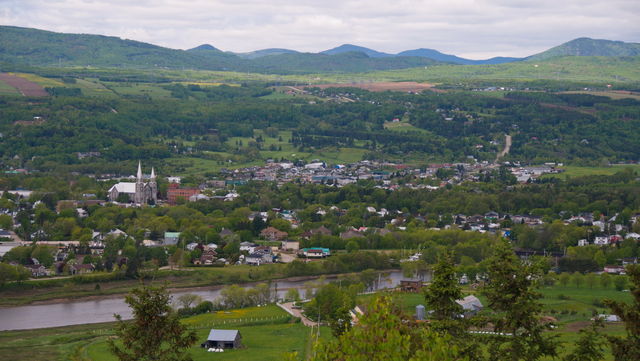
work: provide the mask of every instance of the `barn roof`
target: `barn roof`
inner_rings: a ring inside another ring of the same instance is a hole
[[[207,341],[217,341],[230,342],[235,341],[238,335],[239,331],[237,330],[229,330],[211,329],[209,335],[207,339]]]
[[[464,310],[478,310],[482,308],[483,307],[481,302],[480,301],[476,296],[471,295],[459,300],[456,301],[459,305],[463,307]]]

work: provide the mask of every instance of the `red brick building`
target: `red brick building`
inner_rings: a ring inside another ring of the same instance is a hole
[[[176,205],[179,199],[183,199],[187,202],[191,196],[195,195],[200,194],[200,189],[196,188],[180,188],[179,184],[171,183],[167,191],[167,200],[170,205]]]

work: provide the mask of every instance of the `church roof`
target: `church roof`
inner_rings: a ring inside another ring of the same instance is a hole
[[[120,193],[135,193],[136,191],[136,183],[132,182],[119,182],[111,187],[109,190],[110,193],[113,189],[115,189]]]

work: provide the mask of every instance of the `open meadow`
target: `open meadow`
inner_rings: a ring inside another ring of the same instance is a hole
[[[315,335],[312,330],[294,319],[276,305],[270,305],[263,307],[256,307],[203,314],[183,319],[183,323],[190,329],[196,330],[197,342],[189,351],[194,360],[281,360],[286,353],[295,352],[303,356],[311,350]],[[111,361],[116,359],[108,349],[107,340],[114,335],[114,323],[97,324],[33,330],[0,332],[0,355],[12,355],[12,361],[41,360],[45,361],[80,360]],[[200,345],[206,338],[211,328],[240,330],[243,348],[214,354],[206,352]],[[330,337],[329,329],[322,327],[320,338]]]

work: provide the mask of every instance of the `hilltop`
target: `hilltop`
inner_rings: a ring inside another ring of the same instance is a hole
[[[473,60],[443,53],[433,49],[422,48],[391,54],[356,45],[346,44],[317,53],[302,53],[291,49],[271,48],[243,53],[226,52],[207,43],[188,50],[172,49],[147,43],[110,36],[83,34],[69,34],[10,26],[0,26],[0,63],[22,66],[51,67],[75,67],[149,69],[183,69],[231,71],[282,74],[343,73],[362,73],[375,71],[398,70],[445,64],[466,65],[490,65],[501,64],[514,65],[521,62],[522,58],[499,57],[483,60]],[[599,56],[608,58],[640,55],[640,44],[615,41],[580,38],[524,59],[538,61],[565,56]]]
[[[609,57],[632,56],[636,56],[640,55],[640,43],[628,43],[620,41],[615,41],[598,39],[594,39],[583,37],[562,44],[545,51],[526,58],[528,60],[543,60],[555,57],[568,56],[602,56]]]

